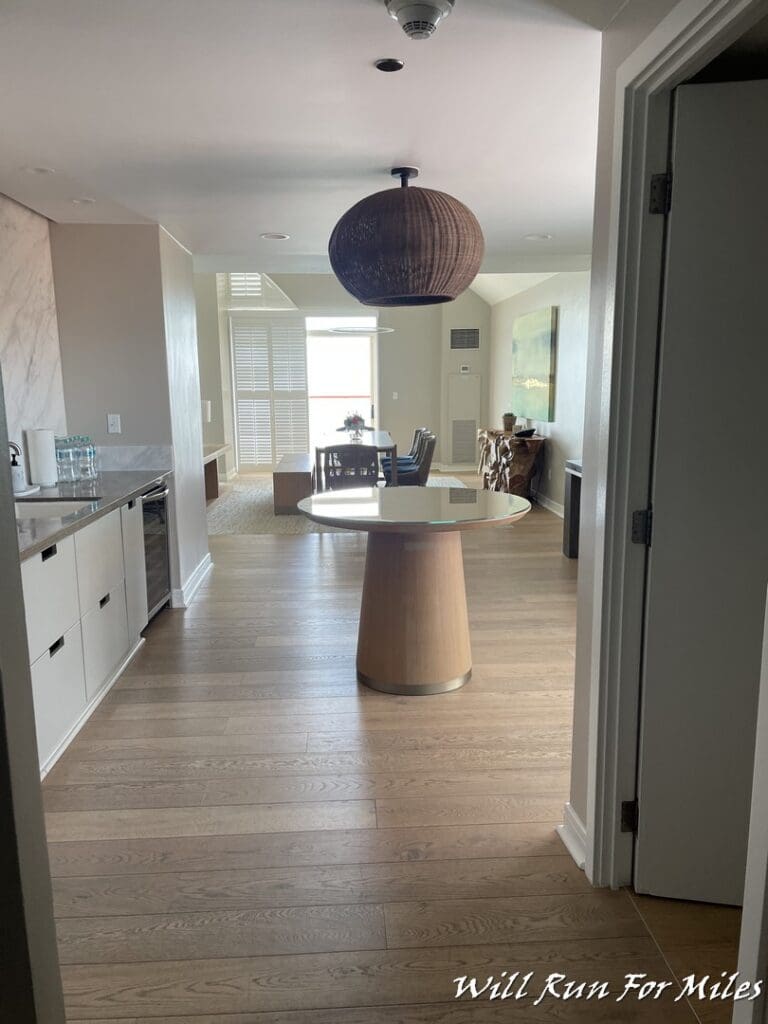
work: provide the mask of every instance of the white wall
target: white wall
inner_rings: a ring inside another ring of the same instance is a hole
[[[201,397],[211,402],[211,422],[203,422],[203,439],[205,443],[221,443],[224,439],[223,409],[218,306],[216,275],[211,273],[193,275],[196,301],[197,336]]]
[[[202,438],[200,385],[198,368],[197,331],[192,256],[161,228],[159,240],[166,355],[168,371],[171,429],[174,454],[174,507],[178,575],[175,586],[183,590],[208,558],[208,544],[202,457]]]
[[[510,383],[512,378],[512,332],[515,318],[548,306],[557,306],[559,310],[555,390],[555,419],[552,423],[534,422],[537,432],[548,439],[545,447],[543,468],[537,484],[539,493],[558,505],[563,503],[565,480],[564,461],[582,456],[588,328],[590,276],[588,272],[559,273],[546,281],[493,306],[491,312],[491,352],[489,421],[492,426],[501,426],[502,416],[509,408]]]
[[[54,292],[48,220],[0,194],[0,365],[4,386],[9,439],[25,447],[23,431],[28,428],[50,428],[61,434],[66,430],[65,408],[57,318]]]

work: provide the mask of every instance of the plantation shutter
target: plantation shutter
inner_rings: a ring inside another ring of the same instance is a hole
[[[274,466],[284,454],[309,451],[306,341],[305,320],[298,317],[279,317],[271,318],[232,314],[230,320],[233,367],[236,398],[238,463],[245,469],[263,466]]]

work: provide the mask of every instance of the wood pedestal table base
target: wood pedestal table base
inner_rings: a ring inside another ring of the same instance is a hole
[[[461,687],[471,678],[471,654],[460,530],[515,522],[531,509],[528,500],[506,494],[453,488],[399,487],[345,490],[318,494],[299,502],[299,509],[315,522],[369,533],[359,630],[357,657],[358,680],[371,688],[396,694],[421,695],[441,693]]]

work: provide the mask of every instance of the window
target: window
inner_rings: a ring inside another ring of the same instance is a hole
[[[274,467],[284,454],[309,451],[307,387],[307,356],[305,323],[302,317],[258,317],[246,314],[231,314],[230,329],[234,386],[238,469],[244,471]]]
[[[370,426],[373,420],[373,405],[374,335],[364,333],[375,329],[376,321],[375,317],[307,317],[307,346],[310,442],[313,447],[335,433],[347,415],[358,412]],[[357,332],[347,335],[330,333],[330,328],[341,328]]]

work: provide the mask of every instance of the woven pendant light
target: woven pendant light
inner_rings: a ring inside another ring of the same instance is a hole
[[[384,307],[426,305],[452,301],[466,289],[479,271],[484,251],[483,234],[476,217],[464,204],[447,194],[429,189],[408,187],[409,179],[418,176],[417,168],[404,167],[392,169],[392,175],[400,177],[402,187],[381,191],[360,201],[344,214],[333,230],[329,244],[330,261],[335,274],[345,289],[365,305]]]

